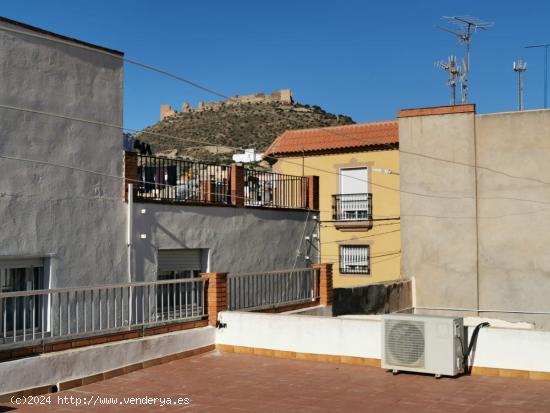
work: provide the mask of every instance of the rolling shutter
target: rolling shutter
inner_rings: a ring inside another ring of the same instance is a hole
[[[173,249],[171,250],[158,250],[158,271],[174,271],[197,270],[201,270],[201,249]]]

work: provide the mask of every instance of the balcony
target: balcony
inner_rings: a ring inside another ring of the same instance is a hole
[[[175,204],[214,205],[220,206],[306,210],[311,209],[318,209],[318,179],[311,177],[285,175],[263,170],[248,168],[238,165],[221,165],[210,163],[166,158],[125,152],[125,176],[126,180],[125,191],[127,197],[127,184],[133,184],[135,188],[134,195],[136,201],[157,202]]]
[[[372,228],[372,193],[360,193],[358,194],[336,194],[332,196],[332,206],[333,214],[332,219],[335,223],[335,227],[343,231],[365,231]]]

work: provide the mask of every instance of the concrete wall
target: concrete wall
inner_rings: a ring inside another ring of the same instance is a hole
[[[136,279],[140,281],[154,278],[157,271],[157,250],[162,249],[197,248],[209,250],[208,271],[215,271],[237,273],[243,272],[266,271],[281,269],[310,267],[311,262],[317,262],[317,246],[304,238],[317,233],[317,221],[313,220],[313,214],[302,211],[288,211],[248,208],[166,205],[147,203],[139,203],[135,205],[134,220],[134,232],[136,271]],[[296,250],[301,251],[301,256],[296,259]],[[305,254],[310,256],[310,262],[304,259]],[[145,239],[140,238],[141,234],[147,234]],[[140,213],[143,208],[145,213]]]
[[[73,286],[126,280],[126,245],[125,234],[126,216],[122,197],[122,180],[44,164],[0,158],[0,215],[2,223],[0,234],[0,256],[23,256],[51,257],[51,286]],[[0,47],[2,59],[0,74],[3,86],[0,93],[0,103],[118,125],[122,125],[123,75],[122,60],[112,55],[0,30]],[[0,108],[0,155],[61,164],[117,176],[122,176],[122,131],[115,129],[25,112]],[[2,26],[25,30],[5,22],[0,22]]]
[[[436,114],[401,118],[399,122],[401,155],[402,269],[404,276],[415,279],[416,307],[480,309],[484,315],[506,319],[534,322],[538,328],[550,328],[550,315],[508,314],[483,310],[550,312],[550,302],[546,294],[550,286],[550,259],[546,249],[550,242],[548,223],[550,219],[550,147],[547,140],[550,135],[550,110],[478,115],[472,113]]]
[[[548,295],[550,288],[550,255],[547,250],[550,243],[549,225],[550,221],[550,110],[478,115],[475,122],[477,142],[478,172],[479,277],[480,289],[480,307],[486,309],[497,309],[550,312],[550,302]],[[533,321],[538,325],[550,330],[550,316],[530,315],[518,318]],[[497,313],[484,313],[493,316]]]
[[[381,335],[380,320],[361,320],[303,315],[290,315],[236,312],[221,312],[219,318],[228,327],[216,331],[216,344],[220,344],[276,350],[293,352],[371,358],[380,358],[381,350]]]
[[[82,348],[44,354],[34,357],[28,357],[0,363],[0,378],[9,377],[9,380],[0,380],[0,395],[22,390],[46,386],[53,386],[61,382],[87,377],[167,356],[214,345],[215,337],[215,330],[211,327],[200,328],[141,338],[86,347]]]
[[[453,114],[399,118],[401,189],[401,226],[402,272],[405,277],[416,277],[416,305],[421,306],[475,308],[477,304],[476,289],[476,206],[475,199],[476,193],[475,170],[460,163],[473,165],[475,161],[474,128],[474,113]],[[433,157],[453,160],[448,163],[438,161]],[[419,156],[410,153],[425,155]]]
[[[411,280],[401,280],[395,282],[374,284],[363,286],[344,288],[337,288],[333,290],[333,298],[332,315],[337,316],[351,314],[385,314],[407,310],[412,308],[412,293]]]
[[[375,316],[363,316],[370,319],[334,318],[309,316],[230,312],[222,312],[219,319],[228,326],[216,332],[216,344],[333,356],[347,356],[374,359],[381,359],[381,320]],[[508,328],[491,328],[481,328],[474,352],[472,366],[479,367],[520,370],[524,377],[537,376],[528,372],[550,372],[550,358],[547,351],[550,346],[550,332]],[[467,325],[467,333],[470,341],[474,327]]]
[[[0,258],[29,257],[45,257],[50,287],[83,286],[130,281],[127,268],[127,207],[123,199],[123,169],[122,130],[22,111],[0,108],[0,155],[69,166],[82,170],[78,170],[41,163],[0,158],[0,216],[2,223],[0,234]],[[310,255],[315,263],[318,257],[303,238],[316,232],[316,224],[307,212],[144,204],[135,206],[134,257],[135,280],[156,280],[156,250],[166,248],[204,248],[210,250],[209,269],[213,271],[259,271],[290,268],[295,264],[296,249]],[[4,104],[122,126],[123,90],[123,67],[120,57],[98,50],[81,48],[15,33],[0,31],[0,47],[2,59],[0,77],[4,86],[0,94],[0,102]],[[0,20],[0,25],[30,31]],[[296,260],[296,268],[307,264],[303,258]],[[139,214],[142,208],[148,209],[145,215]],[[147,238],[142,240],[139,234],[146,234]]]

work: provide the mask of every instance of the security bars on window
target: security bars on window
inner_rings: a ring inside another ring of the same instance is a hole
[[[368,245],[363,245],[359,246],[340,246],[340,274],[370,274],[370,262],[369,255],[370,249]]]

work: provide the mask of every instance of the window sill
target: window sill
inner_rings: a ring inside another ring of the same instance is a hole
[[[373,220],[358,220],[356,221],[335,221],[334,224],[335,228],[343,232],[350,231],[367,231],[373,228]]]

